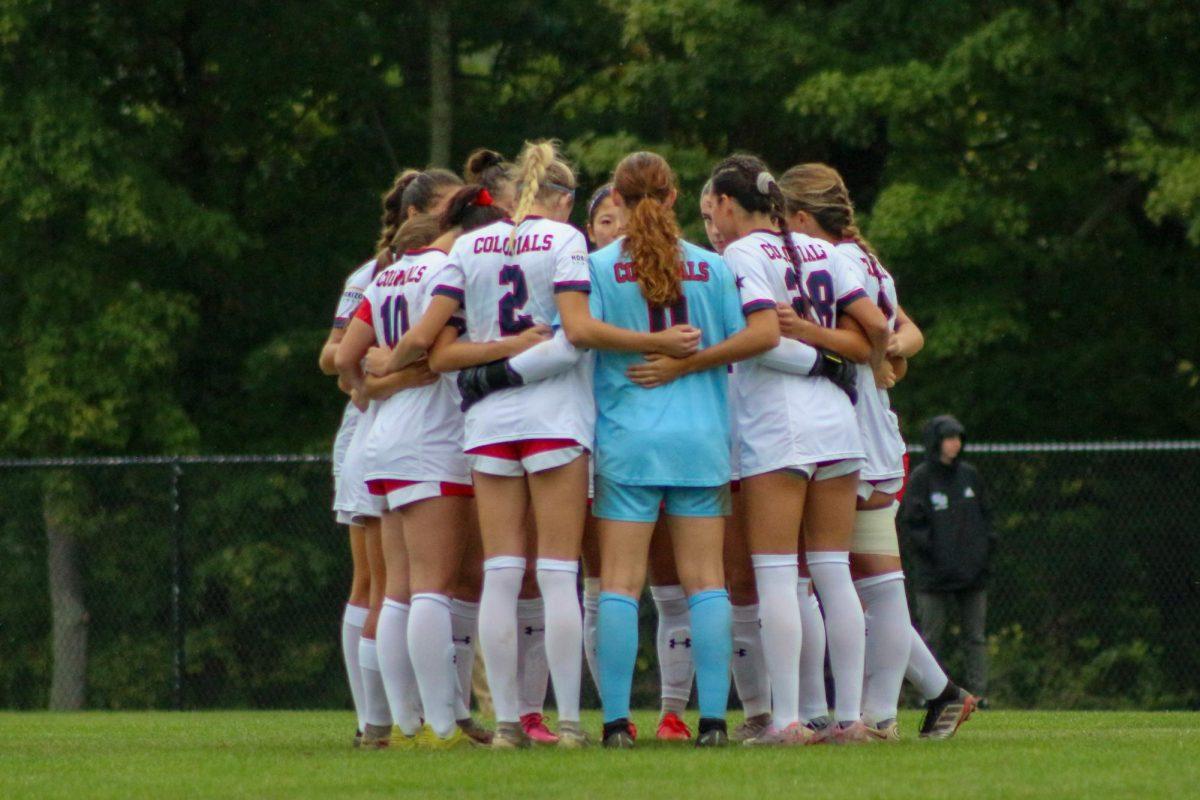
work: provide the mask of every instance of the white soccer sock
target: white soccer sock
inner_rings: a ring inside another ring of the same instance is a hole
[[[526,384],[542,380],[565,371],[573,367],[583,355],[583,351],[576,349],[569,341],[560,328],[551,339],[541,343],[509,359],[509,367],[523,378]]]
[[[358,658],[363,682],[363,718],[365,724],[390,728],[392,724],[392,716],[378,662],[376,640],[360,637]]]
[[[472,676],[475,659],[475,647],[478,635],[479,603],[452,599],[450,608],[451,612],[452,638],[455,649],[455,665],[457,674],[456,719],[466,719],[470,717],[472,690]]]
[[[411,736],[420,731],[422,715],[419,690],[409,653],[407,628],[410,611],[410,605],[385,597],[377,628],[377,661],[394,721],[405,735]]]
[[[545,650],[553,681],[559,721],[579,722],[580,717],[580,692],[582,669],[582,618],[577,588],[579,561],[539,558],[537,562],[537,580],[545,605]]]
[[[681,715],[685,711],[690,695],[695,671],[693,662],[689,612],[687,596],[681,585],[653,586],[649,587],[658,613],[656,643],[660,674],[661,709],[663,713],[671,712]]]
[[[365,607],[347,604],[343,616],[341,632],[342,651],[357,719],[358,730],[363,731],[364,715],[363,679],[359,662],[359,644],[363,626],[370,610]]]
[[[585,577],[583,581],[584,590],[583,601],[584,614],[583,619],[583,632],[584,652],[589,670],[595,687],[599,690],[599,676],[597,658],[597,629],[600,583],[600,578]]]
[[[798,574],[798,560],[797,555],[753,554],[752,558],[757,586],[763,655],[770,679],[773,723],[780,730],[799,720],[799,669],[802,639],[801,621],[796,593]]]
[[[762,649],[762,642],[759,624],[759,605],[732,606],[732,623],[733,649],[732,668],[734,683],[746,717],[754,717],[771,711],[771,701],[770,686]]]
[[[517,556],[497,556],[484,561],[484,579],[479,614],[479,640],[486,667],[497,722],[518,722],[518,643],[516,614],[517,600],[524,574],[526,558]]]
[[[945,690],[949,683],[948,677],[917,630],[911,628],[909,659],[905,676],[919,691],[923,699],[927,701],[936,698]]]
[[[865,609],[866,638],[865,661],[865,685],[863,695],[863,719],[870,723],[879,723],[896,717],[899,694],[909,659],[912,626],[904,587],[903,572],[897,571],[858,580],[855,584]]]
[[[816,595],[809,592],[811,579],[806,576],[798,579],[797,590],[803,633],[800,674],[800,711],[802,720],[806,722],[829,714],[825,680],[825,663],[826,643],[825,622]]]
[[[412,596],[407,633],[409,650],[426,721],[440,739],[449,737],[457,727],[456,723],[458,676],[454,666],[455,648],[452,639],[451,604],[449,596],[432,593],[419,593]]]
[[[835,716],[837,722],[850,723],[860,720],[864,667],[865,639],[865,625],[863,612],[850,575],[848,551],[819,551],[807,553],[807,563],[824,611],[828,647],[835,688]]]
[[[520,716],[543,712],[550,674],[545,645],[545,615],[543,598],[519,599],[517,603],[519,710]]]

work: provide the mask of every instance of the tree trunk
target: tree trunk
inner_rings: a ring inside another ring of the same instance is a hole
[[[442,0],[434,0],[428,4],[430,19],[430,166],[449,167],[450,163],[453,119],[452,96],[453,74],[453,44],[451,34],[451,4]]]
[[[47,539],[48,577],[52,616],[52,677],[49,701],[49,710],[80,710],[85,702],[88,628],[89,618],[84,601],[83,584],[79,568],[79,547],[75,532],[75,526],[79,518],[69,476],[56,473],[46,477],[43,490],[43,516]]]

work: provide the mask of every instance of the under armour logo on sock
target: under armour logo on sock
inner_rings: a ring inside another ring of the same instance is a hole
[[[526,635],[531,636],[535,633],[540,633],[545,631],[545,627],[537,628],[531,626],[527,626],[523,629]]]
[[[742,657],[746,657],[749,651],[744,648],[739,648],[733,652],[735,656]]]
[[[675,649],[678,644],[683,647],[690,648],[691,646],[691,641],[690,637],[683,640],[677,640],[674,638],[669,638],[669,645],[670,649]]]
[[[462,638],[458,638],[452,637],[452,642],[456,644],[462,644],[469,645],[472,641],[472,636],[468,635]]]

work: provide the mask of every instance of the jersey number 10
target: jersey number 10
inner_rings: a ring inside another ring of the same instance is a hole
[[[380,309],[380,313],[384,340],[388,347],[395,347],[400,338],[409,330],[409,318],[406,298],[402,295],[395,295],[385,299]]]

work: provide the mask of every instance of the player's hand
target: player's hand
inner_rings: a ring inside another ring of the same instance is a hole
[[[510,338],[512,349],[509,356],[523,352],[540,343],[549,340],[553,334],[552,329],[546,325],[539,324],[525,330],[516,336]]]
[[[900,356],[888,356],[884,359],[891,365],[896,383],[903,380],[908,372],[908,359]]]
[[[340,391],[347,395],[352,394],[352,386],[345,378],[345,377],[339,374],[337,384]]]
[[[364,387],[356,387],[351,390],[351,401],[359,410],[363,412],[367,411],[369,405],[370,399]]]
[[[404,378],[405,388],[416,388],[431,385],[439,379],[440,375],[430,370],[427,359],[422,359],[409,365],[400,371]]]
[[[781,335],[787,338],[811,343],[813,332],[820,326],[800,316],[791,305],[780,303],[777,306]]]
[[[900,341],[896,332],[892,332],[889,337],[889,340],[886,349],[886,355],[890,357],[900,357]]]
[[[376,346],[369,349],[364,360],[364,370],[372,375],[383,376],[390,374],[387,368],[391,353],[391,349]]]
[[[890,389],[894,387],[896,383],[896,377],[894,367],[890,360],[885,358],[874,370],[874,377],[877,388],[884,389]]]
[[[652,335],[655,339],[656,345],[653,349],[653,352],[678,359],[683,358],[695,353],[700,348],[701,329],[688,325],[677,325]]]
[[[628,368],[626,373],[628,378],[634,383],[644,388],[653,388],[664,385],[686,374],[685,360],[654,353],[646,354],[645,361],[635,363]]]

